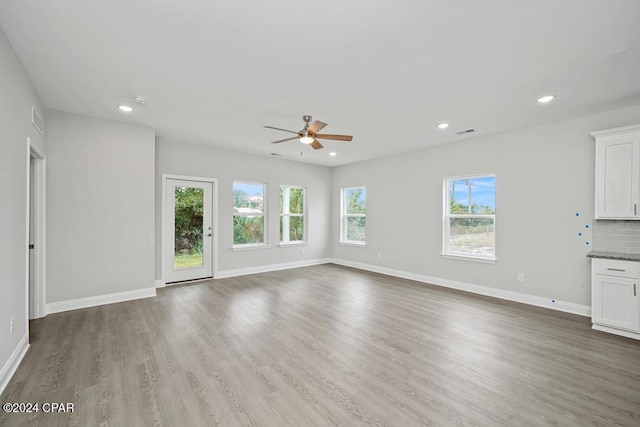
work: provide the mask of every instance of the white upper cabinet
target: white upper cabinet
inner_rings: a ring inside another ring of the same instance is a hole
[[[640,125],[626,127],[592,132],[590,134],[596,139],[596,146],[595,219],[640,219]]]

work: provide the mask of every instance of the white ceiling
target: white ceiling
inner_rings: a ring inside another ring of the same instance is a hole
[[[273,0],[269,1],[207,0],[1,0],[0,22],[46,107],[151,127],[162,137],[266,155],[275,151],[284,157],[330,167],[471,137],[455,135],[455,131],[474,127],[478,136],[574,117],[633,102],[640,96],[640,1],[636,0]],[[297,141],[274,145],[268,142],[290,135],[261,127],[265,124],[299,131],[304,113],[330,124],[322,132],[354,134],[353,142],[326,141],[326,149],[315,152]],[[135,94],[147,97],[149,103],[126,116],[115,109],[117,104],[132,104]],[[536,104],[537,97],[555,93],[558,99],[547,105]],[[435,127],[443,120],[452,125],[444,132]],[[335,159],[327,153],[337,151]]]

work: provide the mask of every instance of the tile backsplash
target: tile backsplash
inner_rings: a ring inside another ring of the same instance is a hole
[[[640,253],[640,221],[606,220],[595,220],[592,232],[592,249],[599,251],[627,252]]]

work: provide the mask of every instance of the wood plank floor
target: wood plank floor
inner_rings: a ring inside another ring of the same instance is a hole
[[[171,287],[159,290],[158,297],[50,315],[31,323],[31,348],[1,398],[1,402],[74,402],[75,413],[0,414],[0,425],[79,426],[315,426],[511,425],[640,426],[640,342],[591,330],[588,318],[492,299],[328,264],[317,266]]]

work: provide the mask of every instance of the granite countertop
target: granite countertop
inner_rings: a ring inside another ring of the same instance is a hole
[[[640,262],[640,253],[621,252],[599,251],[592,251],[587,254],[587,257],[591,258],[610,259],[614,260],[633,261]]]

